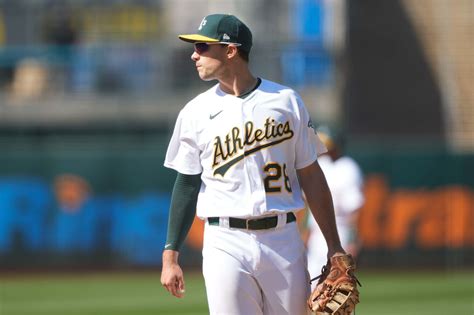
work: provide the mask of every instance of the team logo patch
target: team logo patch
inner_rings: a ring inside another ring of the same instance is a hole
[[[207,21],[205,18],[201,21],[201,22],[198,28],[198,30],[202,30],[202,28],[206,25]]]

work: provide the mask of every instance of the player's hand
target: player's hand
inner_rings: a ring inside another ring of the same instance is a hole
[[[176,297],[181,298],[184,296],[185,286],[183,274],[182,270],[177,261],[178,256],[178,252],[170,250],[165,250],[163,253],[163,263],[161,277],[161,283],[166,290],[170,293]]]

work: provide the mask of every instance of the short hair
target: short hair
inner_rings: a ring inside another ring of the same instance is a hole
[[[247,62],[249,62],[249,52],[241,49],[238,46],[238,53],[241,58]]]

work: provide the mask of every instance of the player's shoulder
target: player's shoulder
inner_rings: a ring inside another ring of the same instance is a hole
[[[203,107],[207,106],[206,105],[211,103],[211,99],[217,96],[218,96],[218,83],[207,90],[203,92],[202,92],[186,103],[186,105],[182,108],[181,113],[186,114],[193,115],[195,114],[203,111]]]
[[[340,169],[343,169],[345,173],[346,172],[349,173],[349,172],[356,173],[361,173],[361,170],[359,165],[354,158],[346,155],[341,157],[335,161],[335,165]]]
[[[296,91],[290,87],[268,80],[262,79],[261,87],[260,85],[259,90],[261,94],[260,98],[266,98],[271,99],[275,102],[272,104],[286,108],[292,112],[300,112],[304,106],[302,99]]]
[[[297,92],[293,89],[280,83],[265,79],[261,78],[262,82],[259,88],[262,91],[270,93],[278,93],[284,95],[292,95],[297,96]]]
[[[351,157],[347,155],[345,155],[336,160],[338,163],[342,165],[357,165],[357,163],[354,158]]]

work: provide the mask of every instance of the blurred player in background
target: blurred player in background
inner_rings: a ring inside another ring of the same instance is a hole
[[[317,127],[319,137],[328,149],[327,153],[321,155],[318,159],[319,164],[323,171],[327,180],[332,196],[336,218],[336,222],[342,245],[349,253],[356,257],[359,247],[357,235],[357,221],[359,210],[362,206],[364,202],[363,185],[363,174],[357,162],[352,158],[344,154],[343,149],[343,139],[342,134],[325,126]],[[307,229],[306,233],[308,254],[308,267],[311,277],[315,277],[321,273],[321,268],[327,261],[327,246],[324,237],[315,221],[310,218],[307,222]]]

